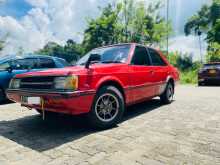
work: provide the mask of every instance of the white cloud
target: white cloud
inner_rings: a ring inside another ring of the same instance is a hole
[[[0,3],[2,3],[6,2],[6,0],[0,0]]]
[[[26,2],[35,7],[45,7],[47,4],[46,0],[26,0]]]
[[[24,16],[18,20],[10,16],[4,17],[0,17],[0,38],[8,34],[7,43],[6,47],[3,53],[16,53],[21,46],[26,52],[32,52],[37,50],[41,48],[49,41],[54,41],[63,44],[66,40],[71,38],[78,42],[82,40],[82,33],[86,27],[86,17],[95,17],[99,12],[98,5],[104,6],[108,1],[103,2],[103,0],[84,0],[80,1],[76,0],[25,0],[34,7]]]
[[[169,46],[170,51],[176,51],[186,53],[192,55],[194,60],[199,60],[201,59],[200,54],[199,38],[195,36],[189,35],[191,36],[186,36],[182,35],[180,36],[175,37],[171,39],[170,40],[170,48]],[[204,35],[201,40],[202,51],[203,59],[206,53],[207,44],[204,41],[203,43]]]
[[[0,16],[0,38],[8,34],[7,43],[8,43],[5,49],[4,48],[4,53],[16,53],[21,46],[26,52],[32,52],[41,48],[49,41],[54,41],[63,44],[67,39],[71,38],[79,42],[82,40],[82,33],[86,27],[86,17],[94,17],[98,15],[100,11],[97,7],[106,5],[109,2],[115,2],[116,0],[52,0],[24,0],[32,6],[32,9],[24,16],[22,18],[16,19],[10,16],[4,17]],[[198,39],[192,36],[187,37],[183,36],[179,36],[172,39],[170,49],[173,50],[181,51],[195,54],[195,58],[198,59],[199,57],[199,48]],[[155,2],[155,0],[145,0],[146,4],[150,2]],[[204,54],[206,45],[203,45],[203,54]],[[0,0],[0,2],[4,2],[8,0]],[[181,19],[177,18],[175,19],[181,21]],[[178,27],[181,25],[175,25]]]

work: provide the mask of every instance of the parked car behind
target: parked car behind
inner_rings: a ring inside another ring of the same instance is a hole
[[[75,66],[62,69],[50,70],[31,73],[27,73],[18,75],[10,82],[10,87],[7,91],[8,97],[12,100],[20,103],[24,106],[35,109],[44,116],[49,112],[65,113],[70,115],[87,114],[88,120],[93,126],[101,128],[108,128],[118,123],[122,117],[126,106],[151,99],[154,97],[159,96],[162,103],[168,104],[172,102],[173,98],[176,81],[179,81],[179,74],[176,68],[169,64],[161,52],[154,49],[137,44],[119,44],[121,45],[116,45],[98,48],[91,51],[77,62]]]
[[[8,58],[0,59],[0,102],[6,99],[5,90],[8,88],[10,80],[17,74],[19,74],[32,71],[37,71],[45,69],[54,68],[62,68],[70,65],[63,59],[55,57],[40,55],[27,55],[22,57],[9,56]]]
[[[203,65],[203,66],[198,73],[198,84],[199,86],[211,84],[220,85],[220,62],[217,62],[213,63],[208,63]]]

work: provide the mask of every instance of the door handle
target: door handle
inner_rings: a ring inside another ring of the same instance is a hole
[[[150,71],[151,75],[154,75],[155,72],[152,70]]]

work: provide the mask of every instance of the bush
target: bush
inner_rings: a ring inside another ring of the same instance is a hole
[[[198,78],[197,77],[198,71],[196,70],[192,70],[194,71],[186,71],[179,73],[181,74],[180,77],[180,83],[183,84],[196,84],[198,82]]]
[[[188,69],[183,71],[181,69],[180,72],[180,83],[183,84],[196,84],[198,81],[198,72],[202,65],[200,62],[194,62],[191,68]]]
[[[173,66],[177,67],[180,72],[180,83],[183,84],[196,84],[198,80],[197,79],[198,75],[197,77],[198,72],[201,67],[202,66],[200,62],[193,62],[192,57],[189,56],[189,55],[178,53],[180,52],[172,52],[169,54],[169,58],[168,58],[170,62]]]

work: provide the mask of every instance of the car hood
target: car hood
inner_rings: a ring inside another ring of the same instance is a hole
[[[19,78],[33,76],[65,76],[73,74],[81,74],[85,73],[86,70],[85,67],[81,66],[71,66],[73,67],[68,67],[55,69],[51,69],[40,71],[30,72],[22,74],[16,75],[16,78]]]
[[[73,74],[78,75],[84,75],[88,74],[88,69],[85,68],[85,66],[71,66],[73,67],[68,67],[55,69],[43,70],[45,71],[30,72],[22,74],[16,75],[16,78],[28,77],[35,76],[65,76]],[[121,69],[123,69],[123,66],[127,66],[127,64],[95,64],[89,67],[95,72],[92,73],[104,73],[108,74],[114,72],[120,72]]]

